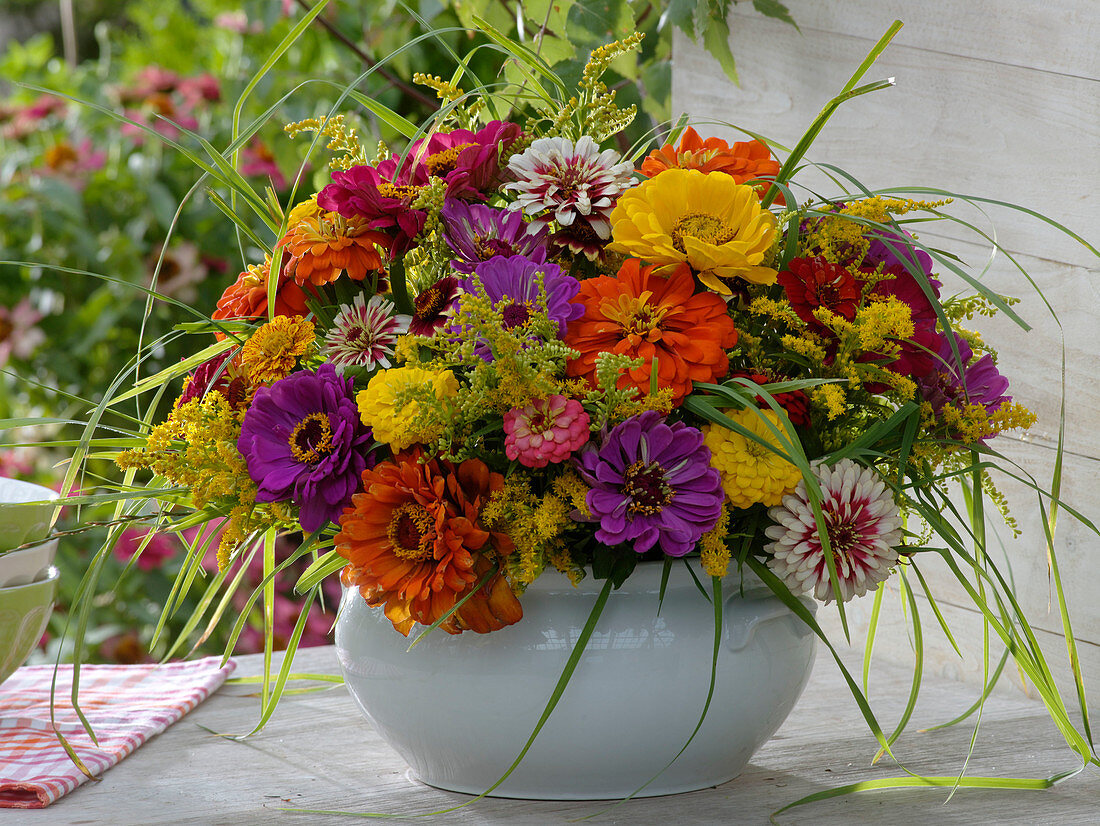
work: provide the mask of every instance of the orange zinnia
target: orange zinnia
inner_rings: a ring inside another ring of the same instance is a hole
[[[344,218],[336,213],[323,212],[307,216],[289,229],[278,245],[286,249],[291,257],[282,270],[300,285],[310,284],[320,286],[334,281],[345,271],[351,279],[361,281],[371,272],[379,273],[379,292],[385,289],[383,260],[381,250],[389,249],[390,239],[385,233],[369,229],[366,220],[361,218]]]
[[[738,333],[723,300],[711,292],[695,293],[690,267],[685,264],[661,268],[666,275],[657,275],[655,265],[643,268],[637,259],[628,259],[615,277],[601,276],[580,282],[580,291],[572,301],[585,305],[585,314],[576,321],[569,322],[564,342],[581,355],[567,363],[567,373],[594,383],[597,357],[602,353],[619,353],[644,360],[643,364],[620,377],[619,388],[635,386],[644,394],[649,392],[653,362],[657,362],[658,387],[673,389],[673,404],[678,404],[692,389],[694,381],[713,381],[725,375],[728,369],[727,350],[737,342]]]
[[[270,269],[270,258],[262,265],[253,265],[239,275],[236,281],[226,289],[217,303],[212,319],[245,319],[266,317],[268,309],[267,289]],[[306,295],[300,287],[285,274],[280,273],[275,300],[275,316],[305,316],[309,313],[306,303]]]
[[[757,140],[735,143],[731,146],[724,140],[714,137],[703,140],[692,127],[687,127],[682,136],[679,146],[674,148],[671,143],[651,152],[643,162],[639,170],[645,177],[654,177],[666,169],[674,168],[695,169],[707,173],[717,171],[729,174],[739,185],[760,177],[774,177],[780,171],[780,164],[771,157],[770,149],[762,142]],[[765,193],[766,185],[758,183],[753,185],[762,198]],[[786,204],[780,193],[774,201],[780,205]]]
[[[370,606],[385,605],[384,613],[398,631],[407,636],[414,623],[429,625],[444,617],[491,568],[493,560],[515,549],[507,535],[486,530],[479,522],[480,511],[492,493],[503,486],[503,477],[475,458],[457,465],[435,459],[421,464],[416,453],[404,453],[363,472],[363,491],[353,496],[352,505],[344,511],[335,541],[337,551],[349,561],[341,576],[346,587],[357,586]],[[466,629],[485,634],[519,621],[523,610],[506,580],[498,572],[470,599],[438,627],[454,635]]]

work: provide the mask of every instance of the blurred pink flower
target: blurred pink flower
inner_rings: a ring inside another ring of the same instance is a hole
[[[138,74],[134,84],[130,89],[136,98],[146,98],[157,93],[162,93],[174,91],[181,80],[178,74],[157,65],[152,64],[143,68]]]
[[[241,152],[240,173],[245,176],[267,176],[271,181],[273,188],[281,191],[287,187],[287,180],[280,170],[272,153],[263,142],[256,138],[254,138]]]
[[[221,99],[221,90],[218,80],[212,75],[207,73],[182,79],[178,86],[178,91],[189,106],[193,107],[205,102],[215,102]]]
[[[20,302],[13,307],[0,306],[0,366],[4,365],[13,356],[20,359],[27,359],[45,339],[45,334],[35,325],[43,316],[32,305],[28,297],[24,297]]]
[[[148,572],[161,568],[165,562],[177,554],[180,547],[177,540],[168,535],[155,533],[137,558],[136,565],[140,570]],[[146,537],[153,532],[149,529],[127,528],[120,537],[114,548],[114,555],[121,561],[128,562],[138,551]]]
[[[63,113],[67,107],[66,101],[60,98],[49,95],[43,94],[32,104],[24,110],[24,114],[29,118],[36,120],[40,120],[50,115]]]
[[[181,128],[193,131],[198,128],[198,122],[191,113],[191,103],[185,100],[181,106],[170,94],[160,92],[143,99],[141,109],[129,108],[122,113],[131,120],[150,127],[166,138],[173,140],[179,137]],[[120,126],[120,134],[131,137],[138,146],[143,143],[145,133],[140,127],[129,123],[125,123]]]
[[[64,180],[78,190],[82,190],[86,184],[87,174],[103,168],[107,153],[95,151],[90,141],[86,139],[75,147],[65,140],[60,141],[47,149],[43,154],[43,164],[41,172]]]
[[[244,11],[238,10],[222,13],[217,15],[214,20],[214,25],[242,35],[253,33],[258,33],[263,31],[263,24],[259,21],[249,24],[248,17]]]
[[[5,109],[4,117],[0,119],[8,121],[2,133],[3,138],[19,140],[24,138],[37,131],[41,121],[50,116],[63,114],[66,108],[66,103],[62,99],[47,95],[42,95],[33,103],[27,106]]]
[[[0,450],[0,477],[23,479],[30,481],[30,477],[34,470],[34,463],[26,458],[27,452],[16,448]]]

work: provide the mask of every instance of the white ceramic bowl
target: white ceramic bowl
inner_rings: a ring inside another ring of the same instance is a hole
[[[58,568],[50,567],[45,578],[28,584],[0,589],[0,682],[6,680],[26,659],[40,639],[47,625],[56,596],[59,577]]]
[[[28,584],[45,577],[49,568],[53,563],[57,547],[57,538],[44,543],[14,551],[0,552],[0,588],[5,588]]]
[[[0,552],[43,539],[48,535],[56,506],[57,492],[42,486],[24,481],[0,477]]]
[[[659,614],[662,563],[643,562],[610,598],[562,698],[521,763],[492,796],[543,799],[620,799],[660,774],[640,796],[678,793],[721,784],[736,776],[788,715],[809,678],[815,639],[810,629],[755,577],[746,574],[744,594],[736,572],[724,579],[724,628],[714,696],[704,724],[681,755],[666,769],[691,736],[705,703],[713,659],[714,611],[682,564],[673,565]],[[581,633],[603,583],[587,578],[574,588],[558,571],[546,570],[521,597],[524,616],[517,624],[486,635],[433,633],[408,652],[409,640],[397,633],[379,608],[371,608],[355,589],[346,589],[335,631],[336,647],[349,691],[380,736],[407,760],[417,778],[440,788],[474,794],[485,792],[507,769],[531,735]]]

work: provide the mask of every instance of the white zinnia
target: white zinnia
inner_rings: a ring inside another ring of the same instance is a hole
[[[901,541],[901,519],[899,509],[878,473],[845,458],[830,467],[818,461],[811,466],[823,492],[822,506],[843,602],[863,595],[888,577],[899,558],[894,547]],[[772,541],[764,548],[774,556],[768,560],[768,566],[796,594],[812,590],[815,598],[828,603],[834,596],[816,522],[807,495],[804,481],[800,481],[793,493],[785,496],[781,504],[769,510],[768,515],[776,523],[765,530],[765,535]]]
[[[611,149],[601,151],[591,136],[583,135],[575,143],[560,137],[540,138],[521,154],[512,155],[507,166],[518,180],[506,185],[504,189],[517,192],[517,199],[508,207],[534,216],[552,210],[552,218],[564,227],[571,226],[578,215],[584,218],[601,239],[610,238],[609,215],[620,193],[634,184],[633,165]],[[545,216],[532,223],[536,225],[549,223]]]

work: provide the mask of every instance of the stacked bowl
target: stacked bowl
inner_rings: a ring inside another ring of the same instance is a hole
[[[59,571],[52,565],[57,546],[57,539],[46,541],[54,516],[57,493],[47,488],[31,483],[0,477],[0,682],[4,681],[24,662],[43,634],[49,619],[57,592]]]

